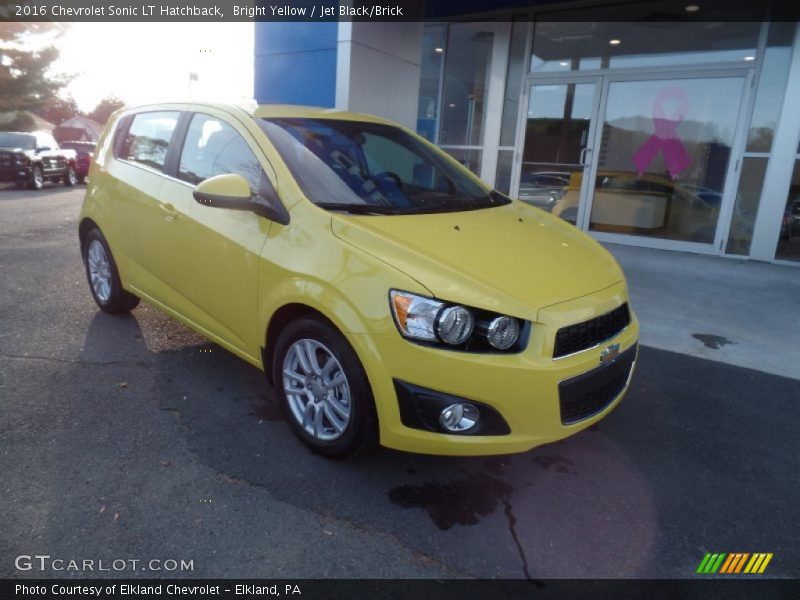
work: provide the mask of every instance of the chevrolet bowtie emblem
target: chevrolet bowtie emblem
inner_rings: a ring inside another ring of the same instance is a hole
[[[600,352],[600,364],[608,364],[612,362],[619,356],[620,352],[620,343],[616,343],[610,345]]]

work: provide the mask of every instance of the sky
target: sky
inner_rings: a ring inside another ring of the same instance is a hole
[[[76,75],[64,92],[73,96],[82,110],[91,111],[103,97],[114,95],[131,104],[174,99],[200,98],[209,100],[240,101],[253,97],[253,23],[73,23],[55,43],[61,54],[52,71]],[[190,81],[190,73],[197,73],[197,81]]]

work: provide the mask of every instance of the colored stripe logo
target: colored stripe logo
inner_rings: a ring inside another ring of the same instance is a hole
[[[701,574],[763,574],[767,566],[773,557],[773,553],[707,553],[702,560],[697,569],[696,573]]]

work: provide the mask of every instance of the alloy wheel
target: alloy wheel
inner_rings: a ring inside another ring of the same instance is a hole
[[[110,263],[104,247],[101,242],[95,239],[91,241],[87,251],[87,263],[91,285],[96,296],[102,303],[106,303],[110,299],[111,293],[111,274]]]
[[[340,362],[326,346],[316,340],[308,339],[301,339],[294,342],[287,350],[283,363],[283,387],[293,416],[307,434],[320,441],[333,441],[342,436],[351,420],[352,406],[349,383]]]

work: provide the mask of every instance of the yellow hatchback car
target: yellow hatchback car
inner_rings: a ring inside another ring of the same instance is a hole
[[[128,108],[114,114],[97,145],[79,225],[80,243],[92,294],[100,309],[112,313],[130,311],[143,298],[268,374],[295,434],[312,449],[329,456],[350,456],[374,444],[425,454],[480,455],[520,452],[574,434],[607,415],[627,392],[636,359],[638,324],[629,305],[625,279],[616,261],[598,243],[562,220],[492,190],[462,165],[417,135],[386,120],[347,112],[290,106],[241,107],[215,104],[177,103]]]

